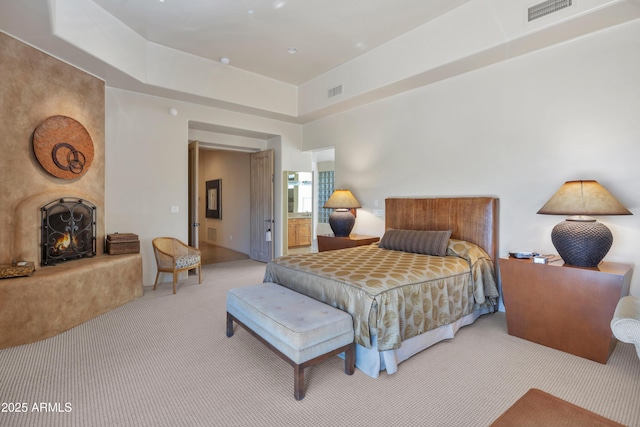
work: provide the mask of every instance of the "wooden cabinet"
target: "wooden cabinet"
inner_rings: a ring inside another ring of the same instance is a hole
[[[318,251],[320,252],[347,248],[371,244],[379,241],[379,237],[352,234],[348,237],[336,237],[333,235],[317,235],[318,243]]]
[[[288,221],[288,247],[310,246],[312,242],[311,233],[311,218],[290,218]]]
[[[628,295],[632,269],[631,265],[605,262],[600,264],[598,268],[583,268],[563,265],[562,261],[548,264],[535,264],[530,260],[520,260],[513,258],[501,258],[499,262],[502,282],[502,290],[509,334],[572,354],[602,363],[606,363],[617,342],[613,337],[610,325],[617,303],[622,296]]]

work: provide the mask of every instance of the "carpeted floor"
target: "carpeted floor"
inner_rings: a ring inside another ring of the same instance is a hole
[[[172,294],[171,284],[160,285],[157,291],[146,290],[141,298],[57,336],[43,341],[0,351],[0,393],[1,399],[0,426],[379,426],[487,426],[531,388],[537,388],[627,426],[640,426],[640,363],[632,345],[619,343],[606,366],[507,335],[504,313],[484,316],[472,325],[461,329],[454,339],[436,345],[401,364],[396,374],[373,379],[358,371],[352,376],[344,375],[342,359],[334,358],[306,372],[307,389],[305,399],[297,402],[293,396],[293,369],[241,328],[230,338],[225,337],[225,295],[228,288],[261,282],[265,264],[247,260],[207,265],[203,269],[203,284],[198,286],[196,276],[179,283],[177,295]],[[24,406],[25,413],[5,412]]]

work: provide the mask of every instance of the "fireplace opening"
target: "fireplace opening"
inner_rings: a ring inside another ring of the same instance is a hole
[[[92,257],[96,255],[96,206],[82,199],[72,198],[66,198],[50,202],[41,208],[42,216],[42,254],[41,265],[45,266],[85,257]]]

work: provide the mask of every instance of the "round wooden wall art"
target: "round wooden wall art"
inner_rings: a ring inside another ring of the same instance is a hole
[[[47,118],[35,129],[33,139],[33,147],[35,155],[38,161],[45,170],[56,177],[69,180],[78,178],[85,174],[91,165],[94,155],[94,149],[92,140],[86,128],[77,121],[69,117],[59,115]]]

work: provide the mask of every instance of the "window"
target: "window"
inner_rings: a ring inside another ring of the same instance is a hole
[[[318,193],[318,204],[319,208],[318,217],[318,223],[328,223],[330,214],[332,213],[332,209],[326,209],[322,208],[322,207],[332,194],[334,190],[334,171],[323,171],[319,172]]]

